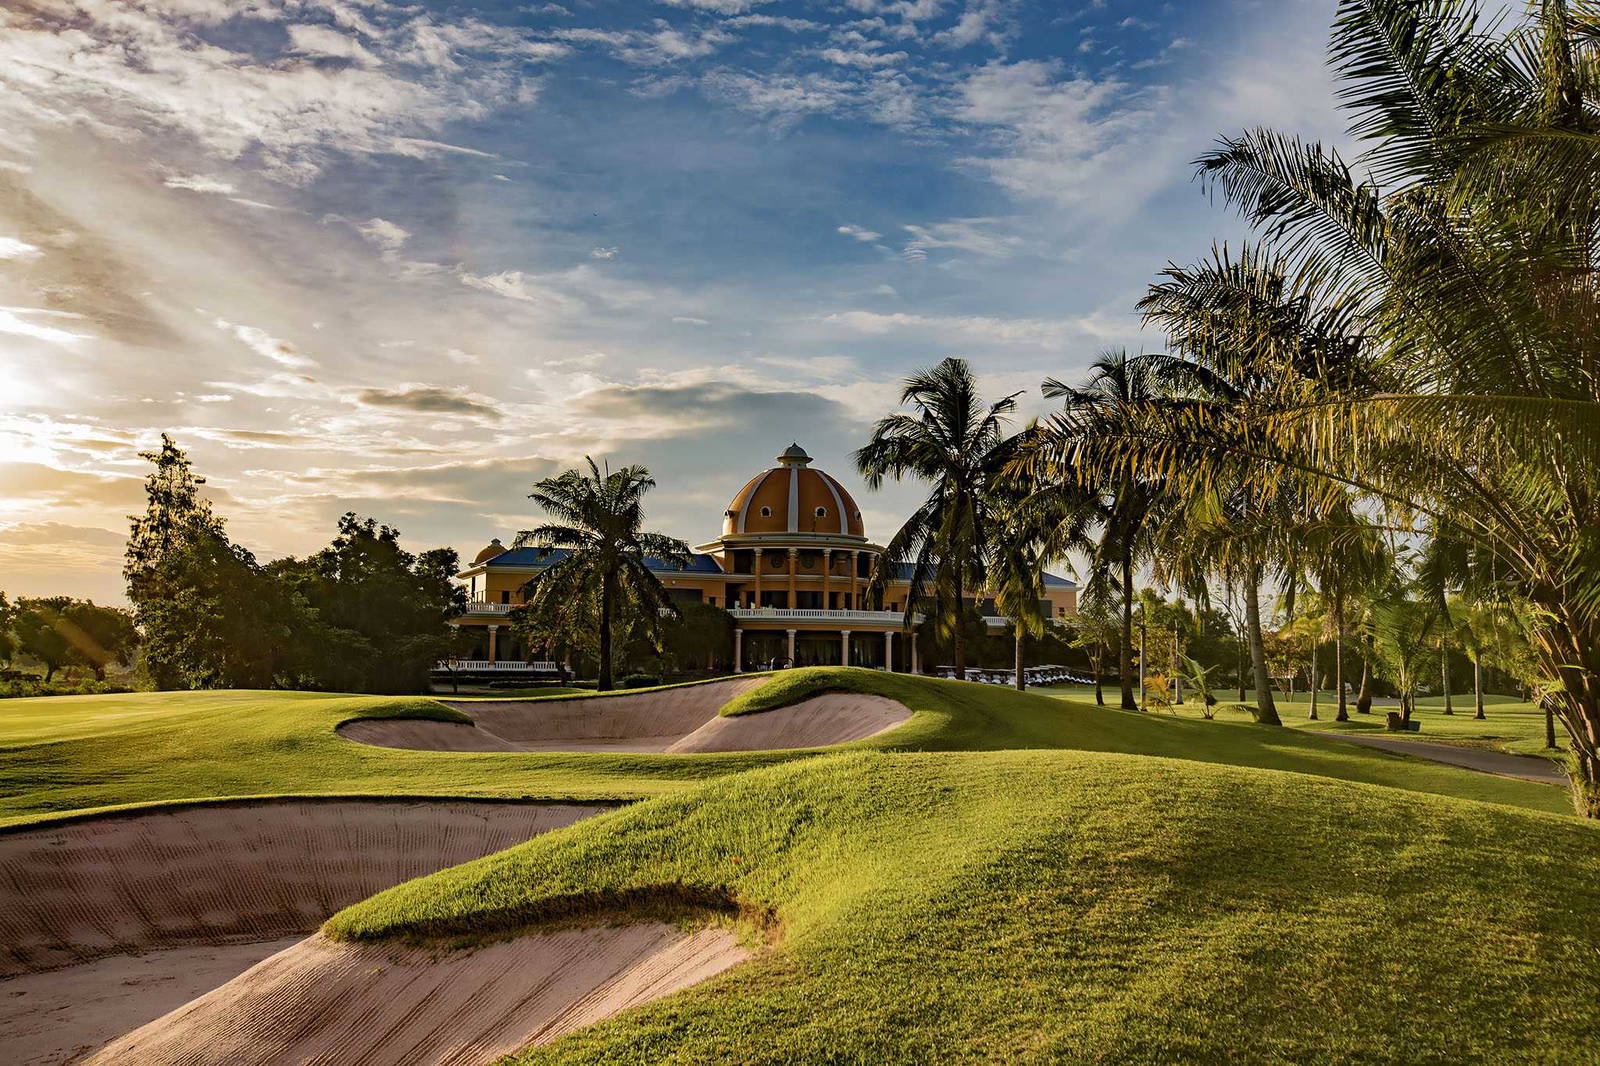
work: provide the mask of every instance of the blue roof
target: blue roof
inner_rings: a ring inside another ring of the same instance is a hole
[[[544,549],[525,547],[507,551],[486,561],[485,565],[527,567],[545,566],[567,556],[567,549]],[[652,557],[647,557],[646,564],[653,571],[668,573],[691,573],[720,574],[725,573],[712,556],[692,552],[688,566],[680,570]],[[1045,572],[1042,583],[1048,588],[1074,588],[1076,582]],[[909,581],[914,567],[909,563],[902,563],[897,567],[896,580]]]
[[[541,549],[533,546],[509,550],[486,561],[484,565],[501,566],[536,567],[545,566],[565,558],[569,552],[565,548]],[[673,573],[704,573],[719,574],[723,572],[712,556],[695,553],[691,553],[689,565],[681,570],[653,557],[646,557],[646,565],[653,571]]]

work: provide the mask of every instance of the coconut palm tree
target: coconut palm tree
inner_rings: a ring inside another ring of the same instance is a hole
[[[1383,506],[1396,524],[1419,522],[1429,534],[1485,552],[1539,613],[1534,634],[1555,710],[1573,741],[1575,801],[1581,813],[1600,817],[1600,545],[1589,533],[1600,524],[1600,192],[1600,15],[1589,5],[1537,0],[1525,16],[1486,30],[1475,6],[1443,0],[1341,0],[1330,49],[1354,135],[1368,145],[1358,170],[1330,149],[1262,128],[1232,136],[1197,162],[1204,185],[1221,193],[1286,263],[1309,304],[1343,305],[1365,334],[1363,388],[1280,393],[1228,427],[1193,426],[1126,443],[1123,465],[1143,465],[1190,488],[1244,466],[1258,486],[1289,477],[1322,485],[1334,496],[1352,487]]]
[[[594,614],[598,630],[598,691],[613,688],[613,626],[626,610],[646,620],[646,628],[654,634],[663,612],[675,618],[679,613],[668,592],[649,567],[651,559],[680,569],[689,565],[689,546],[679,539],[644,530],[643,496],[656,485],[645,466],[631,465],[613,471],[586,457],[588,470],[571,470],[537,482],[530,496],[553,521],[519,533],[513,547],[534,546],[551,562],[524,586],[532,611],[566,616],[571,605],[586,603],[598,593]]]
[[[1062,400],[1062,410],[1032,435],[1019,442],[1017,469],[1012,472],[1030,478],[1036,493],[1060,492],[1089,500],[1074,507],[1081,530],[1091,520],[1096,533],[1089,555],[1091,566],[1090,585],[1113,587],[1121,599],[1121,638],[1119,642],[1119,677],[1122,709],[1133,710],[1140,706],[1134,694],[1133,639],[1133,607],[1136,594],[1134,572],[1154,556],[1153,537],[1165,498],[1160,480],[1109,469],[1102,479],[1089,482],[1055,475],[1060,465],[1074,462],[1072,456],[1102,451],[1122,430],[1121,422],[1146,407],[1167,398],[1150,359],[1121,350],[1104,352],[1092,363],[1083,385],[1073,386],[1048,378],[1041,384],[1045,396]],[[1097,515],[1088,515],[1085,507],[1098,507]]]
[[[961,621],[967,594],[982,591],[987,585],[986,559],[999,523],[987,490],[1014,447],[1004,430],[1007,417],[1015,408],[1016,393],[987,404],[966,361],[949,357],[933,367],[918,372],[905,380],[900,401],[913,409],[892,414],[877,422],[871,440],[854,454],[858,469],[869,489],[879,489],[885,480],[913,478],[929,483],[933,490],[890,540],[867,588],[868,599],[879,600],[889,576],[910,563],[905,622],[909,626],[915,611],[932,601],[952,631],[955,677],[965,680],[966,638]]]

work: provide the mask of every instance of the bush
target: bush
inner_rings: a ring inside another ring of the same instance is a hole
[[[0,698],[119,693],[135,691],[126,685],[90,680],[53,680],[49,684],[36,677],[25,675],[20,679],[10,679],[0,680]]]
[[[654,687],[662,683],[658,675],[637,673],[627,675],[621,678],[617,685],[618,688],[627,689]]]

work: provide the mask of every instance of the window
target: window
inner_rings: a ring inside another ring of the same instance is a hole
[[[510,604],[510,590],[502,590],[500,594],[500,603],[505,604]]]
[[[770,506],[763,506],[760,510],[761,517],[772,517],[772,510]]]
[[[714,596],[709,596],[708,602],[710,606],[715,607],[718,605],[718,597]]]
[[[827,517],[827,508],[820,506],[815,509],[814,514],[816,518],[823,518]]]

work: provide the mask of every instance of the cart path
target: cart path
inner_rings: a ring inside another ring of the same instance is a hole
[[[1361,736],[1321,731],[1316,735],[1400,754],[1405,754],[1491,774],[1565,787],[1568,783],[1567,776],[1557,763],[1542,757],[1520,755],[1479,748],[1382,737]]]

